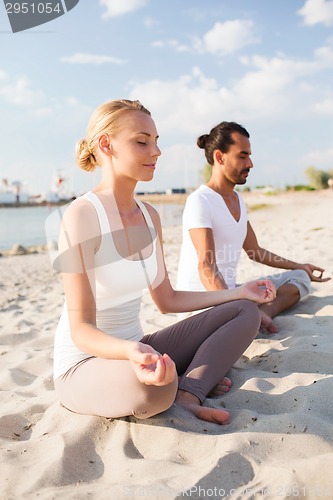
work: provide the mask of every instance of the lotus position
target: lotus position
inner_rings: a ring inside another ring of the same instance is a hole
[[[276,297],[273,301],[260,305],[261,319],[261,328],[272,334],[278,331],[272,319],[277,315],[291,308],[310,292],[311,281],[324,282],[331,278],[323,278],[324,269],[309,263],[299,263],[280,256],[260,246],[255,233],[248,219],[245,204],[240,194],[235,190],[235,186],[245,184],[252,168],[250,136],[245,128],[234,122],[222,122],[211,130],[209,134],[201,135],[197,141],[198,147],[204,149],[207,162],[213,167],[211,177],[206,185],[202,185],[188,197],[183,214],[183,238],[178,269],[177,288],[188,290],[208,290],[215,291],[235,288],[238,261],[243,248],[251,260],[279,269],[288,270],[268,277],[277,289]]]
[[[101,180],[96,187],[71,203],[64,213],[59,240],[59,252],[54,264],[62,273],[66,302],[55,335],[54,364],[54,382],[57,395],[64,406],[73,412],[115,418],[133,415],[141,420],[166,410],[174,403],[184,408],[200,419],[221,424],[229,423],[228,411],[203,406],[207,394],[221,394],[229,389],[230,381],[225,376],[256,336],[260,320],[257,304],[271,302],[275,296],[275,288],[269,280],[253,281],[235,289],[197,292],[174,290],[170,283],[164,260],[161,224],[158,214],[153,207],[136,199],[134,194],[138,180],[147,182],[153,179],[161,152],[157,144],[158,132],[149,111],[137,101],[119,100],[103,103],[91,116],[86,135],[77,145],[77,163],[85,171],[93,171],[97,166],[101,167]],[[150,334],[144,334],[139,319],[142,292],[147,288],[161,313],[188,311],[210,308],[197,315]]]

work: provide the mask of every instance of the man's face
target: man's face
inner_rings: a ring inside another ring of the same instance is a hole
[[[251,153],[251,146],[248,138],[237,132],[233,132],[232,135],[234,142],[230,147],[228,152],[222,154],[223,164],[223,172],[225,177],[233,184],[245,184],[250,170],[254,166],[250,157]]]

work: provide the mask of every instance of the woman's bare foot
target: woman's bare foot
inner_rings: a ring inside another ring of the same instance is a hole
[[[208,394],[207,397],[217,397],[222,395],[229,391],[231,387],[232,383],[230,379],[224,376]]]
[[[261,322],[260,329],[266,332],[271,334],[279,332],[277,327],[273,322],[272,318],[266,313],[261,309],[260,310],[261,318]]]
[[[182,390],[178,390],[176,398],[175,403],[187,410],[191,412],[199,419],[217,424],[222,425],[228,424],[230,415],[226,410],[207,407],[201,406],[198,398],[192,394],[188,392]]]

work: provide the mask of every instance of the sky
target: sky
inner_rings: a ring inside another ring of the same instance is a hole
[[[75,164],[75,142],[84,137],[89,118],[94,109],[107,100],[120,98],[139,99],[151,112],[160,136],[159,145],[162,151],[153,180],[147,185],[138,185],[138,190],[155,191],[169,188],[196,187],[202,182],[202,171],[206,162],[203,151],[196,146],[196,139],[224,120],[240,122],[249,131],[254,165],[247,183],[251,187],[269,185],[280,188],[291,185],[308,183],[304,171],[309,165],[324,170],[333,169],[333,0],[160,0],[80,0],[76,7],[62,16],[44,25],[17,33],[12,33],[3,1],[0,6],[0,178],[7,178],[10,182],[20,180],[31,195],[49,192],[54,175],[63,175],[69,192],[79,195],[96,185],[100,176],[100,169],[93,173],[83,172]]]

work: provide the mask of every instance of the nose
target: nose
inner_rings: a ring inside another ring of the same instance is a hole
[[[248,168],[253,168],[253,166],[254,166],[251,158],[249,156],[248,159]]]
[[[160,149],[157,144],[155,144],[155,148],[154,148],[152,156],[157,157],[159,157],[162,153]]]

